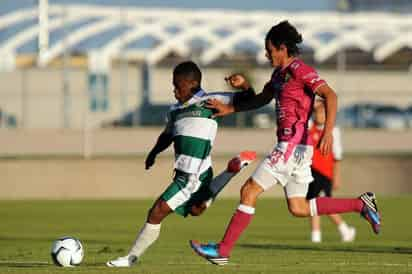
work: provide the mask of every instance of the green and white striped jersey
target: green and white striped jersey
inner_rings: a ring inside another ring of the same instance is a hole
[[[206,100],[214,98],[219,100],[226,104],[232,102],[233,93],[207,93],[200,89],[190,100],[182,104],[178,103],[172,106],[167,116],[167,124],[166,131],[172,134],[174,139],[175,161],[175,169],[191,174],[196,174],[200,175],[211,167],[211,158],[210,154],[217,131],[217,122],[211,117],[213,113],[212,110],[205,107]]]

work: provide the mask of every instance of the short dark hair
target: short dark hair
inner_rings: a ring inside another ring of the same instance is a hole
[[[201,72],[198,66],[192,61],[186,61],[179,64],[174,68],[173,75],[178,75],[183,76],[188,79],[198,81],[198,82],[200,86],[202,76]]]
[[[277,48],[279,48],[281,44],[285,45],[288,51],[288,56],[295,56],[299,54],[299,49],[297,45],[303,41],[302,36],[296,29],[293,25],[292,25],[286,20],[285,20],[272,27],[267,34],[265,40],[266,48],[269,40]]]

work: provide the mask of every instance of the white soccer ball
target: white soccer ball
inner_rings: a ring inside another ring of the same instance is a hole
[[[54,263],[59,266],[66,267],[72,267],[76,266],[80,264],[83,258],[84,254],[83,246],[79,240],[73,237],[64,237],[55,241],[52,246],[51,252],[51,256]]]

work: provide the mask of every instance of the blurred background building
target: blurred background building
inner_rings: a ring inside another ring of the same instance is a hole
[[[279,1],[256,0],[252,1],[218,0],[198,1],[182,0],[1,0],[0,5],[0,148],[0,169],[3,198],[40,197],[127,197],[155,195],[163,185],[153,184],[149,194],[146,181],[168,182],[172,161],[160,160],[160,167],[153,173],[146,173],[135,158],[118,160],[109,156],[145,155],[153,145],[164,123],[165,112],[174,100],[172,92],[172,69],[179,62],[189,59],[196,61],[203,70],[203,88],[212,91],[230,90],[223,80],[230,73],[243,72],[250,78],[257,90],[261,89],[272,72],[264,57],[264,36],[271,26],[287,18],[303,34],[302,59],[317,68],[320,74],[337,91],[339,98],[339,124],[344,127],[343,146],[348,155],[343,165],[345,190],[349,193],[371,190],[388,194],[410,193],[412,134],[412,1],[348,0]],[[219,131],[213,155],[222,155],[214,162],[219,170],[226,164],[226,157],[244,149],[252,149],[263,155],[273,147],[274,105],[269,105],[258,110],[228,117],[219,123],[230,128]],[[235,184],[227,193],[238,195]],[[55,156],[77,156],[54,160]],[[83,161],[78,155],[94,161]]]
[[[189,1],[145,1],[139,0],[119,1],[8,0],[0,2],[0,79],[2,86],[0,93],[1,126],[11,128],[81,128],[85,127],[159,125],[163,124],[164,111],[174,99],[171,95],[171,70],[180,60],[193,59],[204,68],[205,79],[203,85],[208,90],[228,90],[222,78],[229,73],[239,71],[247,73],[259,90],[272,71],[264,58],[264,36],[271,25],[285,19],[290,20],[303,33],[302,58],[317,68],[323,78],[327,79],[340,95],[340,121],[343,126],[403,129],[412,126],[412,30],[411,1],[269,1],[208,1],[204,3]],[[255,113],[225,120],[222,124],[234,126],[271,127],[273,123],[273,108],[268,107]]]

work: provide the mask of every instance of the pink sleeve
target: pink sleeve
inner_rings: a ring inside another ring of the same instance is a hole
[[[303,65],[298,68],[296,72],[298,76],[302,81],[304,85],[305,86],[309,88],[313,91],[314,91],[320,86],[327,83],[322,79],[321,79],[317,72],[312,67],[305,65]]]

